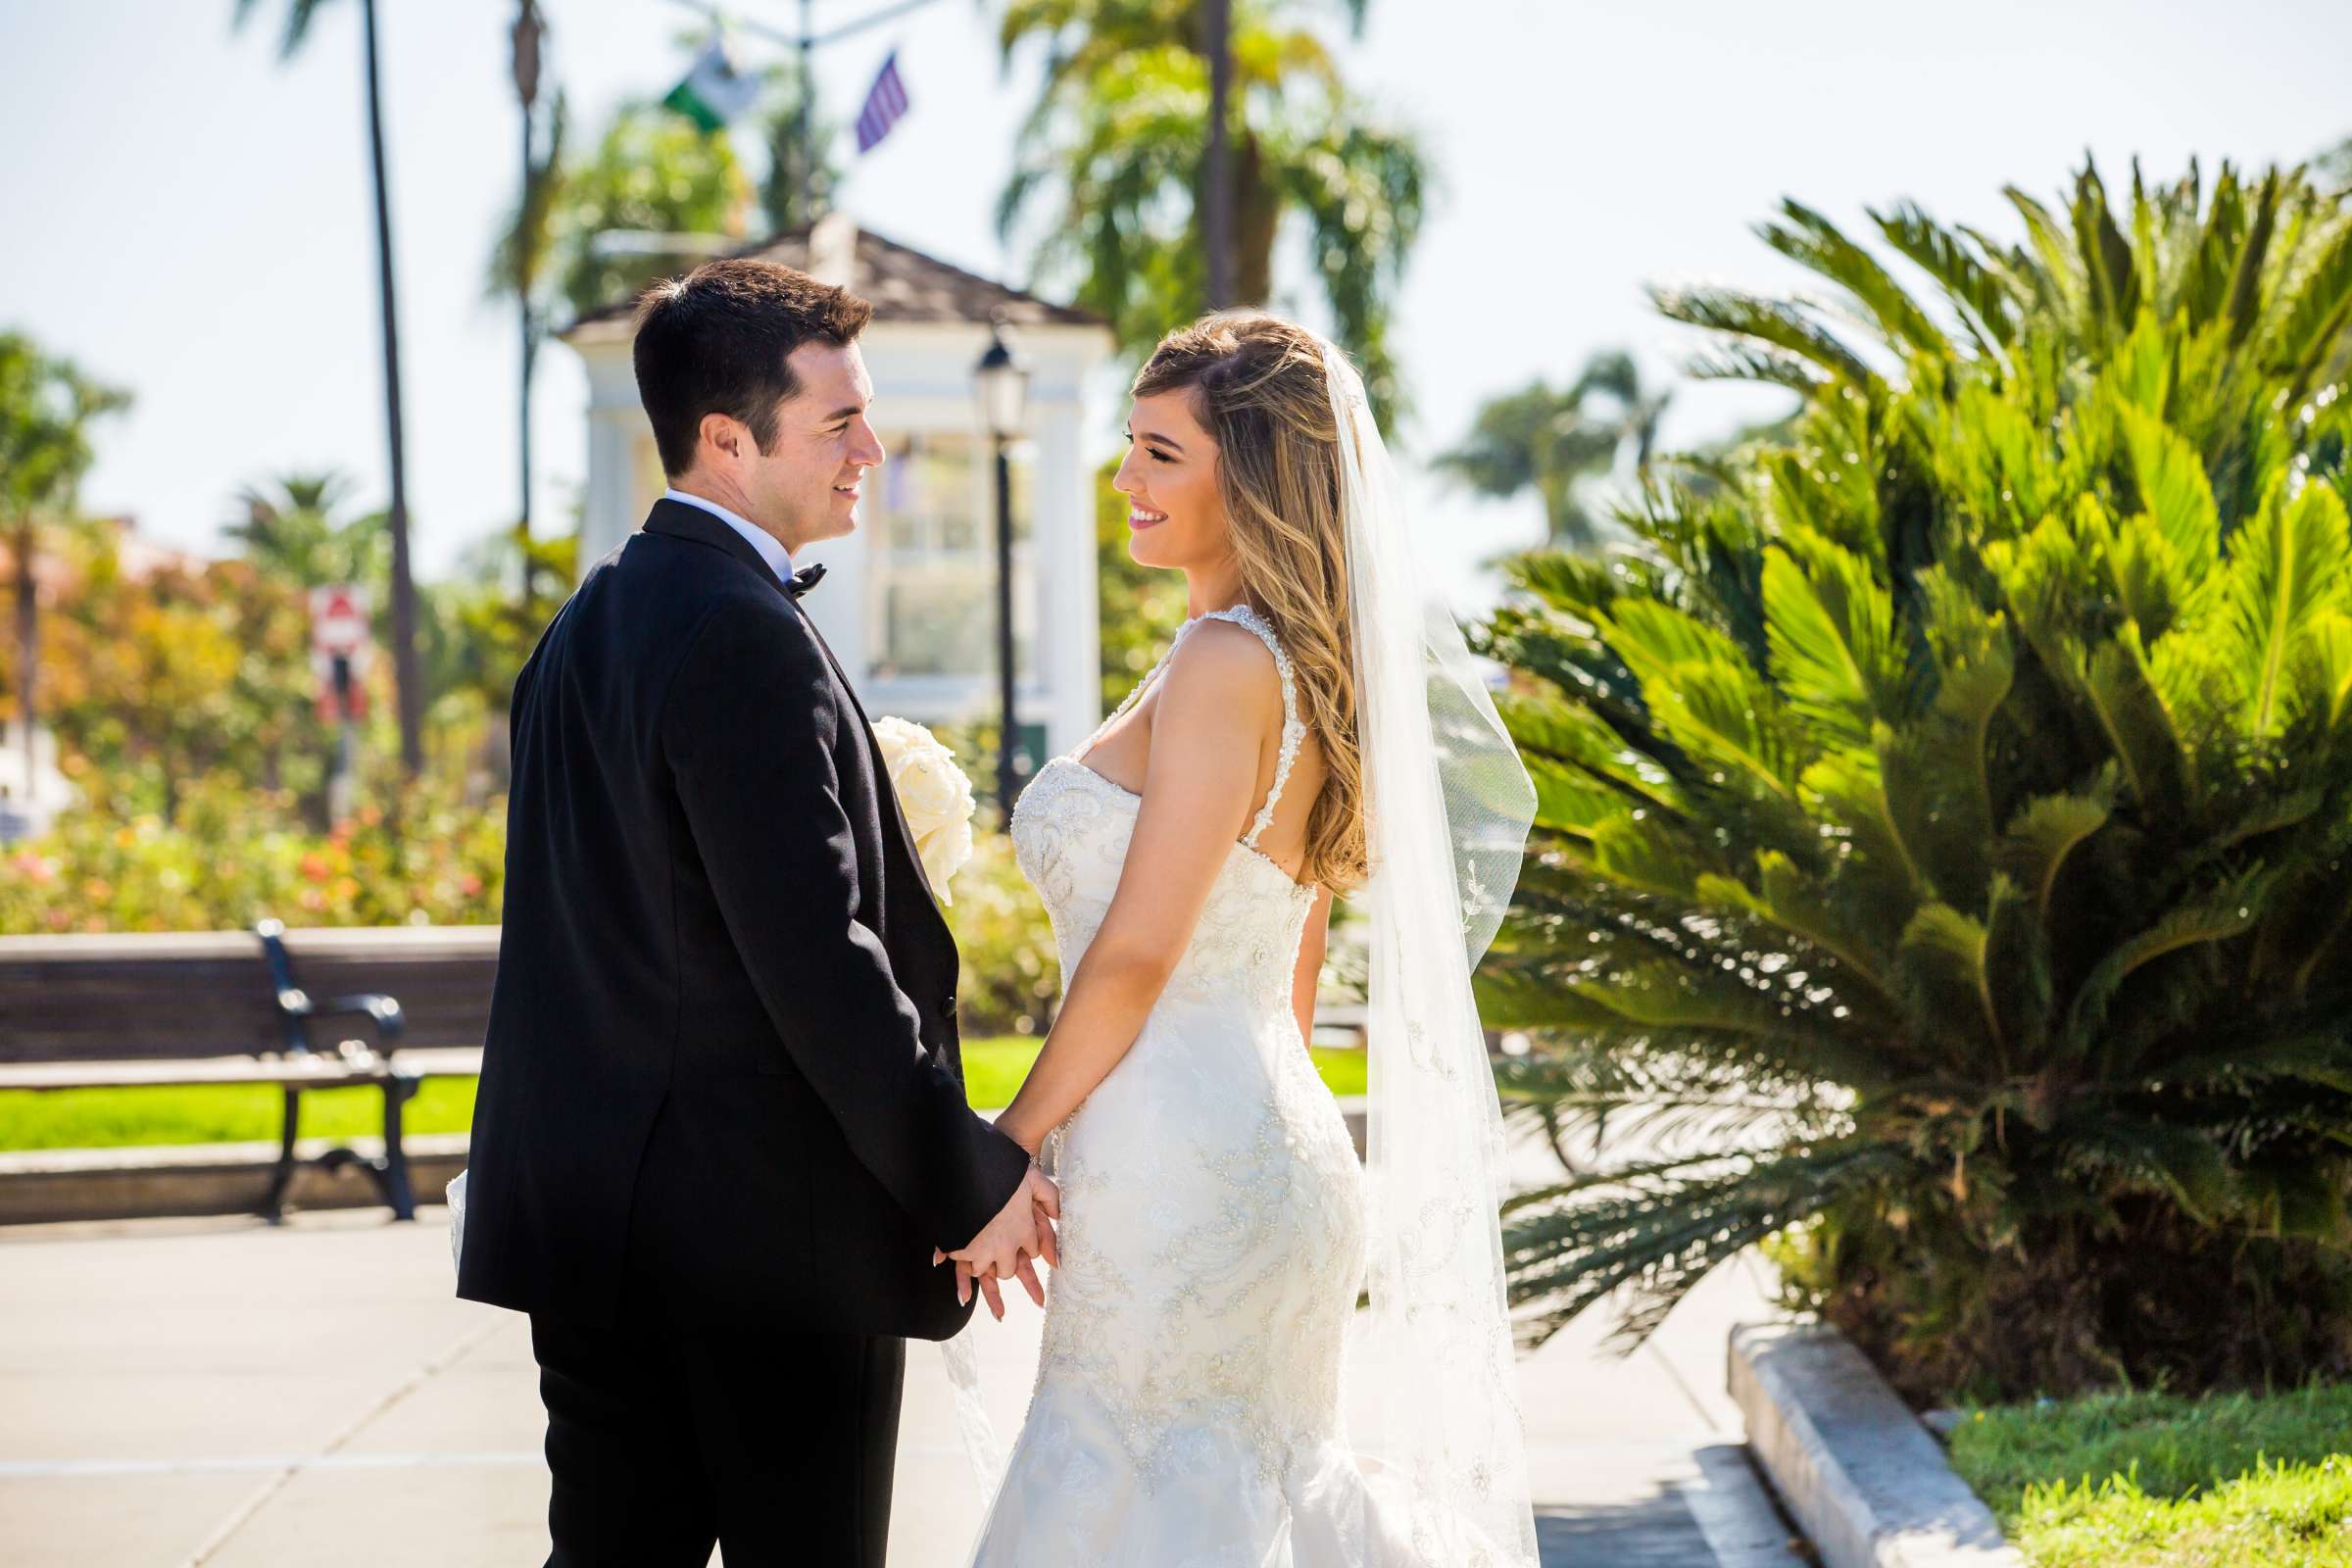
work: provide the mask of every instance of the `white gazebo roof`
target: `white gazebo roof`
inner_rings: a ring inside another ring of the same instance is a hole
[[[981,276],[855,224],[843,215],[829,215],[815,224],[766,239],[733,255],[777,263],[807,271],[823,281],[847,287],[872,304],[876,323],[985,323],[999,318],[1015,327],[1069,326],[1103,333],[1107,326],[1101,317],[1076,307],[1060,305]],[[634,300],[622,300],[586,314],[559,335],[576,346],[599,340],[625,339],[631,334]]]

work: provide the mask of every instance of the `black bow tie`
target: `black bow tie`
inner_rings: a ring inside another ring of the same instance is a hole
[[[804,596],[819,582],[827,570],[823,564],[814,564],[794,573],[785,583],[787,593],[796,600]]]

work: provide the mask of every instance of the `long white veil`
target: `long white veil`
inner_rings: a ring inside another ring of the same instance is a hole
[[[1451,615],[1416,565],[1399,485],[1354,367],[1328,339],[1321,344],[1338,434],[1355,685],[1372,875],[1351,902],[1369,914],[1368,1320],[1350,1346],[1348,1384],[1369,1396],[1374,1424],[1354,1439],[1385,1477],[1409,1491],[1417,1556],[1438,1568],[1536,1568],[1537,1554],[1497,1218],[1505,1188],[1502,1118],[1470,978],[1494,934],[1519,873],[1536,794]]]

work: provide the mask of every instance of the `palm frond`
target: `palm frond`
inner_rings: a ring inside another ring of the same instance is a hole
[[[1997,360],[2016,335],[2019,306],[2012,281],[1982,261],[1972,239],[1936,223],[1915,203],[1898,202],[1888,214],[1870,214],[1889,243],[1941,285],[1983,353]]]
[[[2348,541],[2346,507],[2331,486],[2313,484],[2292,493],[2283,477],[2274,483],[2255,516],[2232,543],[2225,589],[2230,644],[2242,682],[2248,731],[2259,738],[2275,732],[2288,708],[2295,656],[2310,637],[2316,618],[2345,608],[2343,585]]]
[[[1769,246],[1842,287],[1869,313],[1889,344],[1899,352],[1928,354],[1949,359],[1952,348],[1943,333],[1877,260],[1851,241],[1825,217],[1795,201],[1785,198],[1781,210],[1786,222],[1758,224],[1758,233]]]
[[[1868,366],[1838,339],[1793,305],[1729,289],[1651,289],[1651,298],[1662,315],[1690,325],[1749,339],[1814,364],[1837,378],[1859,384],[1871,378]]]

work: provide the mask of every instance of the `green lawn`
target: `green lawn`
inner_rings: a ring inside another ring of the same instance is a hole
[[[1977,1412],[1953,1433],[1953,1464],[1995,1511],[2013,1542],[2040,1568],[2352,1568],[2352,1387],[2327,1387],[2269,1396],[2219,1396],[2193,1400],[2154,1395],[2110,1396]]]
[[[279,1132],[279,1094],[265,1085],[121,1090],[0,1091],[0,1150],[78,1149],[273,1140]],[[982,1108],[999,1108],[1010,1101],[1042,1043],[1037,1037],[999,1037],[968,1041],[963,1049],[971,1100]],[[381,1098],[370,1089],[307,1092],[302,1098],[301,1135],[342,1138],[378,1131]],[[416,1134],[466,1131],[470,1123],[475,1085],[471,1078],[429,1079],[408,1108],[406,1127]],[[1364,1093],[1364,1066],[1361,1052],[1319,1050],[1314,1053],[1321,1075],[1338,1095]]]

